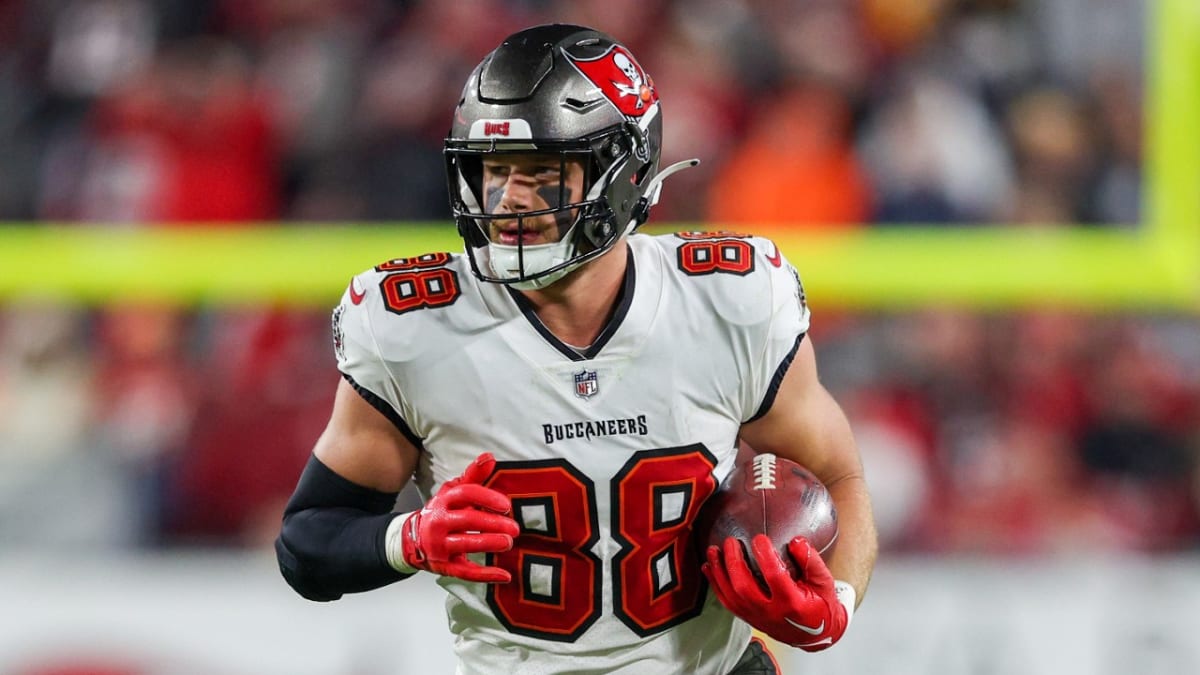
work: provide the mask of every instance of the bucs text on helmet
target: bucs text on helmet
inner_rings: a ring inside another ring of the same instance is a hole
[[[526,289],[543,288],[589,260],[595,259],[644,222],[660,194],[662,180],[675,171],[699,163],[691,159],[659,172],[662,132],[660,104],[652,81],[625,46],[605,34],[585,27],[559,24],[533,27],[511,35],[475,68],[464,87],[444,149],[452,212],[475,274],[483,280]],[[557,201],[547,198],[547,208],[505,214],[486,213],[482,184],[484,158],[518,154],[555,155],[563,176],[568,163],[581,162],[584,170],[582,199],[571,201],[560,183]],[[530,219],[550,217],[558,224],[558,240],[548,243],[526,244],[522,229]],[[513,243],[498,243],[489,237],[489,223],[516,218],[518,231]]]

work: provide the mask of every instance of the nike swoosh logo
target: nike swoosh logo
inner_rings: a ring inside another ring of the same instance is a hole
[[[359,305],[365,297],[365,291],[358,291],[356,284],[356,278],[352,278],[349,287],[349,293],[351,301],[355,305]]]
[[[832,638],[828,637],[811,643],[796,643],[790,646],[798,648],[814,647],[824,645],[829,645],[833,643]]]
[[[781,267],[781,255],[777,245],[772,242],[772,246],[774,250],[772,255],[766,255],[766,259],[775,267]]]
[[[794,627],[808,634],[816,636],[822,634],[825,629],[825,624],[823,620],[816,628],[812,628],[803,624],[793,621],[789,618],[785,617],[785,621]]]

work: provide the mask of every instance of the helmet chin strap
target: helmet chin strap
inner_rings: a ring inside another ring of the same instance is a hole
[[[525,274],[535,273],[549,269],[567,260],[570,256],[572,247],[569,234],[559,241],[550,243],[519,246],[500,244],[493,242],[489,244],[489,260],[493,273],[502,278],[515,278],[522,274],[522,261]],[[534,290],[543,288],[557,281],[583,263],[579,263],[536,278],[512,283],[509,285],[519,290]]]

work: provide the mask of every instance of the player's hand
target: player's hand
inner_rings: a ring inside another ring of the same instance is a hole
[[[421,510],[407,515],[400,528],[399,549],[405,566],[477,582],[506,583],[511,582],[511,573],[499,567],[481,565],[468,559],[466,554],[503,552],[512,549],[514,539],[519,533],[519,526],[511,516],[511,500],[503,493],[481,485],[494,471],[495,460],[490,453],[483,453],[460,476],[446,482]],[[389,558],[398,551],[389,551]]]
[[[847,610],[839,600],[835,591],[835,580],[820,556],[804,538],[798,537],[789,542],[788,550],[799,570],[799,579],[793,580],[767,536],[759,534],[752,539],[750,548],[767,587],[765,591],[755,577],[745,558],[741,542],[731,537],[726,539],[722,547],[710,546],[707,551],[707,562],[701,566],[718,598],[726,608],[755,628],[783,643],[809,651],[820,651],[838,641],[845,632],[849,618]]]

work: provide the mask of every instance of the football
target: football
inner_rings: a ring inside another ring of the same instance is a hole
[[[747,560],[757,573],[753,559],[749,552],[749,542],[757,534],[767,534],[794,578],[797,572],[786,545],[796,536],[803,536],[826,559],[833,549],[838,535],[837,513],[830,494],[823,483],[807,469],[799,464],[772,454],[765,453],[740,457],[734,468],[702,508],[695,529],[702,560],[709,545],[720,545],[729,536],[740,540],[747,553]]]

